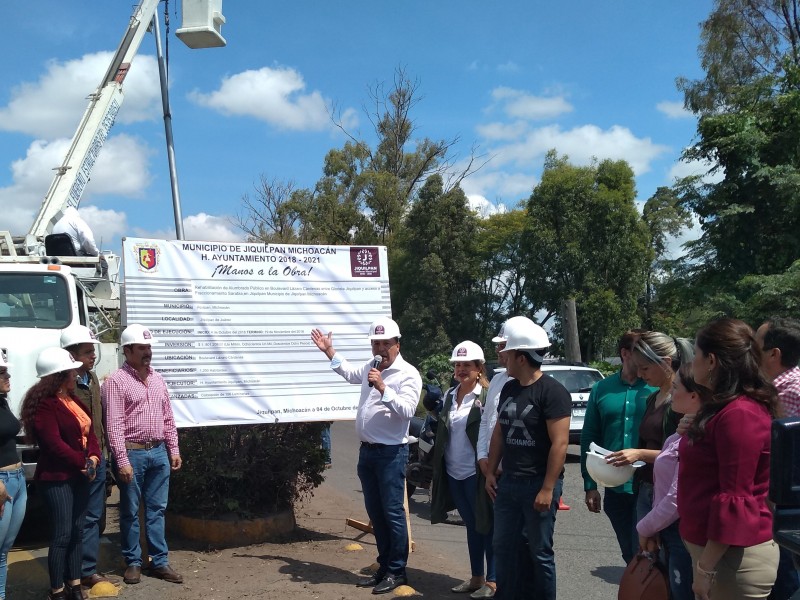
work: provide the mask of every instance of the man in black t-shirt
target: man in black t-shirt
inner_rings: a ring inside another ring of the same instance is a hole
[[[556,577],[553,547],[553,534],[558,501],[561,494],[564,466],[569,434],[569,421],[572,405],[570,394],[560,383],[542,373],[543,350],[550,345],[546,332],[526,317],[515,317],[511,331],[506,324],[507,341],[506,348],[508,374],[513,378],[503,387],[498,404],[498,420],[491,439],[485,488],[495,502],[493,543],[497,577],[497,591],[495,598],[506,600],[518,597],[518,553],[524,528],[533,565],[533,596],[539,600],[554,600],[556,596]],[[499,484],[494,476],[501,459],[503,463],[502,477]]]

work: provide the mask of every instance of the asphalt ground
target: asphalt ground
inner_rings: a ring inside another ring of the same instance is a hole
[[[582,479],[580,474],[579,446],[569,446],[565,473],[563,499],[572,509],[558,512],[554,539],[556,559],[558,597],[565,599],[616,599],[618,584],[624,570],[624,565],[613,530],[606,515],[589,513],[585,505]],[[416,490],[409,503],[412,537],[416,545],[432,546],[433,553],[453,559],[462,557],[463,573],[452,575],[465,579],[470,575],[465,531],[462,526],[447,524],[431,524],[427,490]],[[353,422],[338,422],[331,426],[333,465],[326,483],[345,495],[361,498],[361,488],[356,472],[359,443]],[[408,565],[418,567],[412,554]]]
[[[370,536],[344,524],[346,517],[367,522],[356,466],[359,445],[353,422],[337,422],[332,427],[333,467],[326,472],[326,480],[313,497],[296,509],[299,535],[296,541],[286,540],[280,544],[234,548],[220,552],[207,552],[170,539],[170,560],[186,577],[186,585],[178,586],[147,578],[138,586],[121,586],[120,596],[134,600],[160,598],[182,600],[186,598],[283,598],[304,597],[340,599],[351,595],[359,567],[368,565],[374,559],[374,542]],[[558,596],[563,599],[614,599],[624,567],[610,523],[604,514],[592,514],[585,508],[577,446],[569,446],[563,497],[572,510],[558,512],[555,534]],[[427,490],[417,490],[409,502],[411,531],[416,550],[409,558],[410,583],[427,599],[454,598],[448,589],[470,575],[464,527],[457,524],[431,524]],[[47,527],[36,527],[21,537],[9,556],[8,598],[44,598],[47,588]],[[117,513],[118,495],[116,488],[109,501],[108,529],[101,543],[100,569],[121,574],[124,568],[120,557]],[[351,540],[363,545],[363,552],[342,554],[342,550]],[[255,572],[253,562],[262,555],[271,559],[268,563],[259,560]],[[41,525],[47,516],[40,514],[32,525]],[[220,592],[219,581],[224,580],[228,585]]]

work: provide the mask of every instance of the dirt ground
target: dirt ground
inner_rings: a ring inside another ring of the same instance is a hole
[[[172,584],[144,576],[139,584],[130,586],[122,584],[118,596],[132,600],[156,599],[175,600],[210,599],[214,600],[311,598],[325,600],[373,597],[370,589],[355,588],[354,584],[360,577],[359,570],[373,562],[376,556],[373,538],[345,524],[346,517],[365,520],[364,509],[359,500],[344,495],[327,484],[322,484],[313,497],[296,510],[297,526],[295,533],[280,542],[247,546],[218,551],[207,551],[170,537],[170,564],[185,577],[183,585]],[[463,571],[463,565],[455,565],[450,557],[434,554],[430,545],[418,544],[409,561],[409,583],[423,598],[452,598],[451,588],[461,580],[447,574]],[[47,589],[46,549],[41,541],[13,551],[10,558],[8,598],[46,598]],[[115,496],[110,499],[107,538],[101,549],[101,569],[121,575],[125,567],[120,558]],[[358,543],[364,549],[347,551],[346,546]]]

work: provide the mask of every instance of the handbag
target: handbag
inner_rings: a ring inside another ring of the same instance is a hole
[[[618,600],[669,600],[669,586],[665,568],[657,559],[657,554],[641,552],[633,558],[624,571],[619,587]]]

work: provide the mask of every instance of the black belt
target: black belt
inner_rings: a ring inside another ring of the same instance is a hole
[[[407,444],[391,444],[373,443],[362,441],[360,446],[372,449],[378,449],[382,448],[391,447],[405,446]]]

